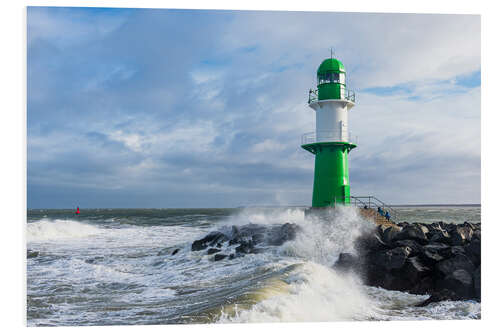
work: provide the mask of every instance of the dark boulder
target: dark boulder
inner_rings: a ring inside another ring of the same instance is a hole
[[[238,254],[255,254],[263,252],[265,250],[262,248],[256,248],[254,243],[250,241],[251,242],[245,242],[241,243],[238,247],[235,248],[235,253]]]
[[[203,238],[199,240],[195,240],[192,244],[191,250],[194,251],[199,251],[205,249],[209,246],[214,246],[220,243],[222,243],[230,239],[224,234],[220,232],[216,231],[213,232],[209,233],[208,235]]]
[[[397,223],[397,225],[398,227],[403,228],[411,224],[407,223],[409,222],[404,221],[404,222]]]
[[[432,267],[435,264],[440,261],[445,259],[444,253],[449,249],[449,246],[442,244],[428,244],[430,245],[423,246],[423,251],[418,254],[420,259],[424,264]]]
[[[470,243],[466,246],[464,247],[465,251],[465,253],[475,266],[479,266],[481,263],[481,244],[480,240],[473,238]]]
[[[452,245],[459,246],[463,245],[471,240],[474,232],[470,227],[464,226],[456,226],[450,233],[450,241]]]
[[[419,281],[408,290],[410,293],[423,295],[424,294],[428,294],[434,290],[434,279],[429,275],[422,277]]]
[[[431,251],[439,254],[445,256],[449,251],[450,253],[450,246],[446,244],[434,242],[432,242],[422,247],[424,250]]]
[[[423,264],[419,261],[418,257],[410,257],[412,258],[407,258],[402,268],[396,271],[391,272],[393,278],[392,279],[391,284],[386,286],[387,289],[405,291],[410,291],[414,293],[423,293],[428,292],[429,288],[430,281],[424,279],[429,273],[430,269]]]
[[[448,289],[452,291],[461,299],[468,299],[474,297],[474,288],[472,275],[467,271],[463,269],[457,269],[450,274],[446,276],[443,280],[438,280],[436,284],[438,288],[444,288]]]
[[[340,253],[338,260],[337,260],[333,266],[334,269],[337,269],[343,271],[355,270],[357,271],[360,267],[360,265],[359,258],[349,253]]]
[[[464,270],[471,274],[474,270],[474,266],[470,260],[466,256],[462,254],[457,255],[449,258],[438,262],[435,266],[436,272],[443,278],[450,275],[457,270]]]
[[[214,261],[219,261],[225,259],[227,256],[228,258],[228,255],[220,254],[215,254],[214,259]]]
[[[242,253],[247,254],[251,253],[254,248],[254,245],[252,241],[244,241],[246,242],[242,242],[239,246],[235,248],[235,252],[238,253]]]
[[[442,221],[438,221],[440,222],[434,222],[429,225],[430,229],[430,231],[435,230],[446,230],[445,223]]]
[[[443,290],[433,292],[430,297],[426,300],[414,306],[419,307],[423,307],[435,302],[438,302],[450,300],[455,301],[461,299],[454,292],[448,289],[441,289]]]
[[[394,241],[401,240],[414,240],[423,245],[427,244],[428,240],[425,234],[420,227],[419,227],[415,225],[407,225],[395,236]]]
[[[446,230],[440,229],[434,228],[436,229],[431,230],[427,235],[429,242],[436,242],[450,244],[450,236]]]
[[[296,235],[299,230],[299,226],[295,224],[286,223],[278,227],[274,227],[268,232],[267,243],[274,246],[279,246],[287,241],[295,239]]]
[[[406,247],[410,249],[410,253],[409,256],[414,256],[419,254],[423,252],[424,247],[417,242],[413,240],[409,239],[410,240],[399,240],[394,242],[393,245],[396,247]]]
[[[414,223],[411,225],[419,229],[426,235],[427,235],[432,228],[427,224],[421,223]]]
[[[474,272],[473,278],[474,280],[474,297],[479,300],[481,300],[481,266],[478,266]]]
[[[366,284],[392,290],[398,290],[418,294],[433,294],[428,300],[422,302],[423,306],[432,302],[444,300],[475,299],[480,299],[480,237],[480,225],[465,223],[459,225],[450,223],[437,222],[430,224],[418,224],[400,223],[401,230],[384,226],[380,226],[373,230],[371,234],[363,234],[357,242],[364,246],[356,247],[358,258],[348,254],[342,254],[333,267],[347,270],[360,265],[358,271],[364,279]]]
[[[383,229],[382,239],[381,239],[383,243],[390,245],[394,240],[399,233],[400,231],[394,227],[389,227],[384,230]]]
[[[209,255],[217,253],[221,251],[220,249],[213,248],[209,248],[211,249],[208,249],[207,254]]]
[[[27,256],[28,260],[30,258],[35,258],[39,256],[39,251],[29,250],[28,248],[27,252]]]
[[[355,242],[355,248],[358,253],[363,256],[368,255],[366,254],[384,250],[391,248],[380,238],[377,232],[367,232],[358,237]]]
[[[471,229],[474,231],[477,229],[476,225],[474,223],[470,223],[466,221],[462,224],[462,225]]]
[[[399,247],[393,249],[384,251],[376,252],[372,258],[372,262],[377,266],[384,269],[388,270],[396,270],[402,268],[412,250],[407,247]]]

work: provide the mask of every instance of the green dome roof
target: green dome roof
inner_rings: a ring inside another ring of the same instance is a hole
[[[328,58],[323,61],[319,67],[317,71],[318,74],[323,73],[330,71],[345,72],[344,66],[341,61],[338,60],[334,58]]]

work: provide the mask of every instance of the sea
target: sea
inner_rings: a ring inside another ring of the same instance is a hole
[[[28,210],[26,232],[27,250],[39,252],[36,256],[27,259],[27,326],[159,325],[168,324],[278,322],[426,320],[481,319],[481,303],[474,301],[443,301],[419,308],[415,305],[429,297],[365,286],[356,274],[336,271],[332,267],[341,252],[355,252],[353,244],[356,237],[374,227],[373,223],[362,218],[353,207],[341,207],[322,217],[305,214],[305,207],[250,207],[225,209],[81,209],[81,214],[75,215],[73,210],[45,209]],[[191,251],[191,243],[212,231],[227,230],[231,225],[241,226],[249,223],[271,225],[294,223],[302,228],[295,239],[278,246],[268,246],[263,252],[229,260],[216,261],[204,251]],[[481,221],[481,206],[407,206],[394,208],[400,221],[431,223],[438,221],[456,223]]]

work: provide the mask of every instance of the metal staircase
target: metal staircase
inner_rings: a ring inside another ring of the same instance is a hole
[[[351,205],[359,208],[363,215],[375,219],[375,223],[379,224],[396,223],[399,219],[397,211],[392,207],[379,199],[373,196],[350,196]],[[377,212],[379,207],[384,213],[389,211],[390,220],[388,220]]]

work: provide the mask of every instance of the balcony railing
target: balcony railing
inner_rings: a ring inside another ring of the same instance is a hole
[[[355,92],[351,90],[345,89],[342,90],[344,96],[342,99],[348,100],[354,103],[355,103]],[[309,97],[308,104],[310,104],[318,101],[318,90],[316,89],[317,90],[310,89],[309,92]],[[341,92],[341,97],[342,97],[342,93]]]
[[[319,142],[345,142],[352,143],[357,145],[358,140],[357,136],[353,136],[351,132],[345,131],[320,131],[318,132],[312,132],[306,133],[302,135],[302,145],[314,143]]]

